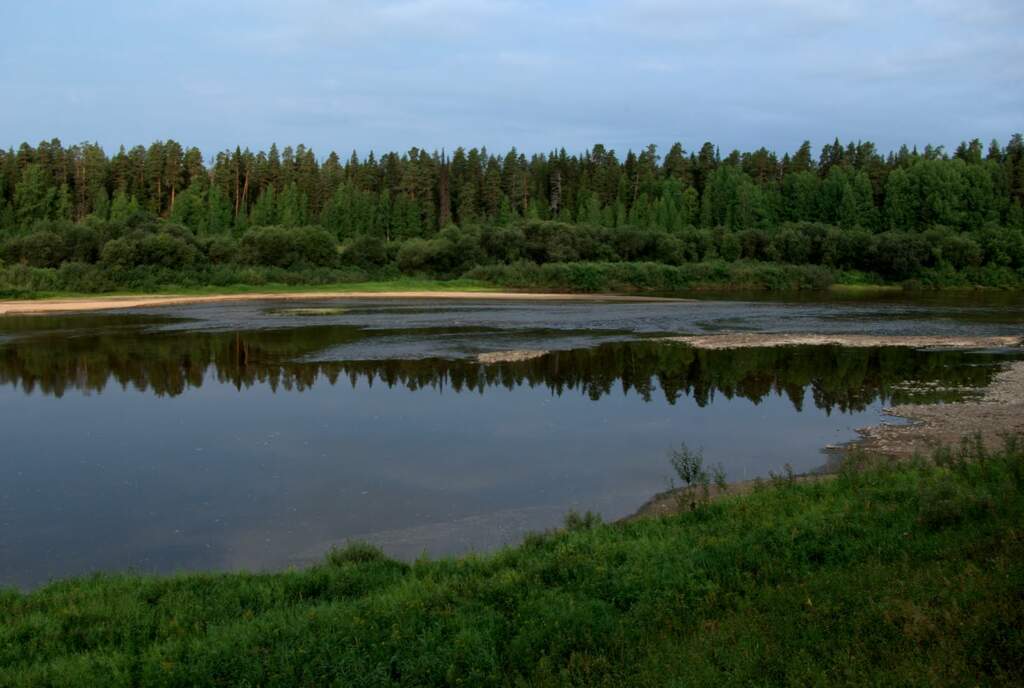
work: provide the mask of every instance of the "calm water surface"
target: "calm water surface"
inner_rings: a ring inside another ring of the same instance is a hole
[[[49,580],[99,570],[271,569],[314,562],[329,548],[351,539],[369,539],[398,557],[486,550],[517,541],[526,531],[558,526],[568,509],[599,511],[607,520],[627,515],[668,484],[667,450],[684,442],[724,466],[732,480],[765,475],[790,463],[796,471],[813,470],[828,461],[822,447],[851,440],[857,427],[878,422],[882,405],[907,400],[939,402],[957,397],[959,389],[982,387],[1013,351],[951,352],[804,347],[707,352],[657,340],[658,335],[715,331],[869,332],[895,334],[1020,334],[1024,320],[1017,304],[720,302],[644,304],[387,301],[314,303],[251,302],[61,316],[0,318],[0,584],[28,588]],[[537,348],[551,353],[526,362],[480,365],[477,353]]]

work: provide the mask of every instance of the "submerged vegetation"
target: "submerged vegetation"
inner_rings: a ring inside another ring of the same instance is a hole
[[[65,147],[57,140],[0,152],[0,295],[25,297],[54,292],[146,291],[267,284],[310,285],[408,277],[449,279],[466,275],[501,286],[583,291],[643,289],[665,291],[726,286],[777,290],[821,289],[833,284],[1020,288],[1024,276],[1024,141],[1018,133],[1006,145],[965,142],[950,156],[940,147],[880,154],[870,142],[825,144],[816,160],[809,142],[781,158],[767,149],[724,155],[710,142],[690,154],[676,143],[663,158],[654,146],[623,158],[599,144],[579,156],[560,151],[528,158],[514,149],[499,157],[480,149],[457,149],[451,156],[419,150],[343,160],[333,152],[321,160],[307,147],[219,152],[207,166],[200,151],[168,140],[107,155],[96,143]]]
[[[934,462],[898,463],[854,461],[835,480],[810,482],[777,479],[743,495],[725,497],[666,518],[603,525],[592,515],[570,517],[567,530],[531,536],[523,545],[486,556],[399,564],[364,544],[336,550],[311,569],[270,574],[195,574],[164,577],[113,575],[52,583],[31,593],[0,592],[0,685],[255,685],[272,686],[317,685],[623,685],[1019,685],[1024,679],[1024,551],[1019,530],[1024,517],[1024,452],[1011,441],[1004,452],[989,454],[977,447],[939,454]]]

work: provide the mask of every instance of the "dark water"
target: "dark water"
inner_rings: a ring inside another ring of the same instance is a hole
[[[545,304],[397,302],[250,303],[69,316],[0,318],[0,585],[31,587],[51,579],[100,570],[161,571],[282,567],[315,561],[331,546],[353,538],[372,540],[399,557],[493,549],[530,531],[556,526],[569,509],[595,510],[609,520],[628,514],[665,486],[670,473],[665,454],[681,442],[703,449],[708,462],[722,462],[732,480],[764,475],[789,463],[799,472],[825,464],[824,446],[852,440],[854,428],[878,422],[880,407],[893,401],[948,401],[967,389],[984,386],[1010,353],[804,347],[707,352],[657,340],[658,335],[726,330],[940,334],[1019,334],[1021,309],[1008,305],[785,303]],[[514,363],[479,365],[476,353],[511,349],[548,349],[546,356]]]

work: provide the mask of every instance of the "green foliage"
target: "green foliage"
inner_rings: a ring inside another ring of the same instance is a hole
[[[724,494],[728,489],[724,467],[719,463],[709,469],[705,465],[702,452],[692,450],[684,443],[669,453],[669,462],[679,481],[678,486],[673,479],[672,483],[679,511],[694,510],[709,503],[711,487],[713,483],[718,491]]]
[[[365,268],[372,268],[379,267],[385,264],[388,258],[386,245],[380,237],[364,235],[358,237],[347,246],[342,255],[342,260],[347,264]]]
[[[620,160],[600,143],[582,155],[569,156],[565,151],[527,158],[513,149],[503,156],[461,147],[452,159],[419,149],[361,159],[354,155],[344,167],[333,152],[320,163],[311,149],[286,147],[283,158],[274,145],[268,153],[238,150],[216,154],[207,167],[200,152],[169,140],[132,148],[108,157],[98,145],[86,144],[66,148],[57,140],[0,152],[0,208],[9,207],[14,223],[24,228],[41,219],[81,220],[87,216],[124,221],[139,209],[184,224],[198,233],[239,231],[248,226],[303,226],[317,222],[341,239],[372,233],[387,241],[430,237],[455,217],[463,228],[484,221],[500,228],[525,220],[558,220],[596,227],[635,227],[677,232],[690,225],[741,230],[770,227],[781,222],[822,222],[846,228],[861,227],[871,230],[922,231],[937,223],[970,232],[988,223],[1012,227],[1024,225],[1020,135],[1014,135],[1004,151],[997,145],[985,160],[965,143],[953,157],[931,146],[922,154],[905,148],[884,158],[870,142],[825,144],[817,164],[808,141],[791,158],[763,149],[732,153],[723,161],[712,142],[689,154],[677,142],[660,165],[654,146]]]
[[[329,266],[337,264],[337,245],[333,235],[319,228],[312,227],[286,228],[282,227],[264,227],[252,229],[243,236],[240,251],[241,262],[253,265],[264,265],[285,268],[308,266]]]
[[[570,510],[564,518],[564,528],[568,531],[586,530],[599,526],[602,522],[600,515],[587,510],[583,515],[574,510]]]
[[[139,212],[139,205],[137,200],[134,196],[130,196],[122,189],[118,189],[114,195],[110,210],[110,218],[111,222],[120,223],[127,222],[134,215]]]
[[[638,686],[683,685],[1019,685],[1024,679],[1024,602],[1019,593],[1023,552],[1016,534],[1024,515],[1024,455],[1013,445],[1003,452],[952,460],[896,464],[861,461],[860,470],[845,470],[834,480],[766,487],[669,517],[605,525],[577,514],[566,530],[529,538],[526,544],[491,555],[400,564],[363,544],[332,552],[320,566],[273,574],[194,574],[165,577],[110,575],[53,583],[29,594],[0,591],[0,685],[25,685],[571,685]]]
[[[578,157],[561,151],[528,159],[514,150],[505,155],[461,149],[451,158],[419,149],[342,162],[332,153],[322,162],[305,146],[259,153],[238,149],[217,154],[207,165],[199,151],[168,140],[107,155],[94,143],[65,148],[56,140],[0,153],[0,255],[6,263],[55,270],[66,262],[118,267],[103,284],[122,289],[141,284],[193,284],[214,265],[219,283],[227,274],[263,280],[263,268],[296,272],[345,265],[375,274],[451,278],[467,273],[494,275],[503,284],[551,289],[681,289],[710,285],[775,289],[822,288],[839,272],[873,283],[887,282],[922,288],[963,287],[1019,288],[1024,280],[1024,175],[1019,135],[1003,149],[997,144],[983,160],[975,143],[961,145],[953,157],[934,147],[881,156],[869,142],[825,145],[816,163],[808,141],[790,158],[762,149],[721,157],[710,141],[690,155],[677,143],[661,165],[654,147],[620,158],[600,144]],[[189,229],[193,238],[141,238],[134,231],[157,236],[165,225]],[[144,265],[160,267],[159,277],[133,272]],[[344,245],[340,252],[324,238],[327,234]]]
[[[16,210],[16,218],[19,224],[24,227],[30,226],[37,220],[52,219],[55,215],[57,200],[57,192],[42,165],[33,163],[26,166],[21,175],[20,179],[14,188],[13,203]]]
[[[45,230],[36,232],[20,237],[16,237],[4,243],[2,255],[4,261],[12,263],[16,262],[35,267],[57,267],[67,258],[67,250],[63,238],[54,232]]]
[[[347,564],[360,564],[387,561],[385,554],[377,547],[365,542],[353,542],[342,548],[334,548],[326,555],[326,561],[329,565],[338,566],[343,566]]]
[[[715,261],[675,266],[652,263],[548,263],[541,265],[526,262],[505,266],[482,266],[465,273],[469,277],[513,288],[539,288],[557,291],[593,292],[642,290],[664,292],[676,292],[694,289],[720,288],[724,285],[729,288],[779,291],[826,288],[835,280],[830,270],[816,266],[795,266],[740,262],[732,263]]]

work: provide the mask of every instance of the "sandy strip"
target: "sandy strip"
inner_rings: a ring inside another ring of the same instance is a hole
[[[991,348],[1014,347],[1024,344],[1024,338],[1017,336],[938,336],[916,335],[900,336],[890,335],[834,334],[821,335],[815,334],[784,334],[743,332],[670,337],[666,340],[685,343],[696,348],[716,350],[761,347],[775,347],[797,345],[837,345],[853,347],[888,347],[892,346],[922,348]]]
[[[547,350],[512,350],[505,351],[482,353],[477,356],[478,362],[484,364],[515,362],[530,360],[541,357],[549,353]]]
[[[691,300],[643,296],[560,293],[499,292],[441,291],[391,291],[369,292],[326,291],[320,292],[227,294],[223,295],[156,295],[91,297],[32,300],[10,300],[0,301],[0,315],[39,314],[62,312],[80,312],[100,310],[240,301],[271,300],[291,301],[337,299],[395,299],[545,301],[610,302],[675,302]]]

